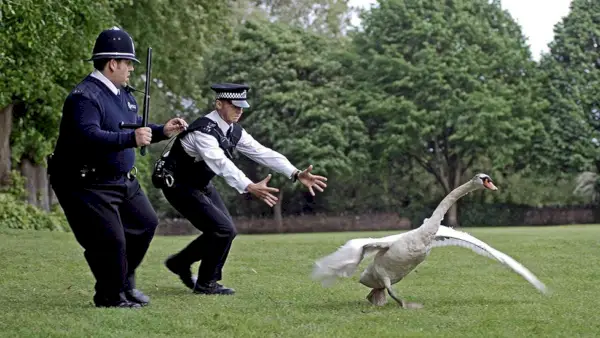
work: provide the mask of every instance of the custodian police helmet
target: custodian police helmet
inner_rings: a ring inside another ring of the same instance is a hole
[[[112,27],[112,28],[102,31],[97,38],[93,50],[93,54],[90,60],[107,59],[128,59],[140,63],[135,54],[135,49],[133,41],[130,35],[125,31],[117,27]]]

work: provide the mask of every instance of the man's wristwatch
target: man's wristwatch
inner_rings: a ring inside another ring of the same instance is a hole
[[[292,175],[292,182],[296,182],[298,178],[298,176],[300,173],[299,169],[298,171],[297,169]]]

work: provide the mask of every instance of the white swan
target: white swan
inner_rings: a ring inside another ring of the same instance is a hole
[[[360,279],[360,283],[372,289],[366,298],[373,304],[381,306],[386,303],[386,290],[392,298],[404,308],[422,308],[421,304],[407,302],[396,296],[391,286],[401,280],[407,275],[426,258],[433,247],[452,245],[469,248],[475,252],[503,263],[522,276],[543,293],[547,291],[545,285],[536,278],[529,270],[507,255],[493,248],[469,234],[440,225],[446,212],[457,200],[470,192],[480,189],[498,190],[487,174],[477,174],[468,182],[456,188],[442,200],[429,219],[425,219],[420,227],[404,233],[380,238],[359,238],[350,240],[333,253],[316,261],[312,275],[314,279],[320,280],[324,286],[330,285],[338,277],[349,277],[354,273],[365,256],[376,254],[374,259],[362,273]]]

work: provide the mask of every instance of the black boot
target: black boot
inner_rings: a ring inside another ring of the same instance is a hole
[[[172,272],[178,276],[185,286],[193,290],[195,283],[195,279],[192,275],[191,270],[191,266],[187,266],[182,264],[177,261],[175,256],[170,256],[165,262],[165,266]]]
[[[145,306],[149,304],[150,298],[137,289],[133,289],[131,290],[127,290],[125,293],[126,299],[131,302],[139,304],[142,306]]]
[[[129,301],[125,295],[125,293],[121,293],[114,297],[108,297],[101,295],[97,293],[94,296],[93,300],[96,307],[105,307],[109,308],[113,307],[118,308],[139,308],[142,306],[137,303]]]
[[[218,295],[231,295],[235,294],[235,290],[231,288],[224,287],[224,286],[216,282],[209,282],[199,283],[197,282],[193,291],[193,292],[197,294]]]

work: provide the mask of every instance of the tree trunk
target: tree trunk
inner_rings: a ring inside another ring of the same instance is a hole
[[[448,211],[447,216],[447,222],[446,226],[450,227],[454,227],[453,228],[458,226],[458,212],[457,203],[456,203],[452,205]]]
[[[459,160],[457,160],[456,156],[452,156],[448,162],[448,180],[450,183],[450,191],[455,189],[461,185],[461,176],[462,171],[461,168],[461,164]],[[454,228],[459,226],[458,215],[458,201],[452,205],[448,211],[447,216],[447,221],[446,225]]]
[[[42,165],[36,165],[35,167],[37,176],[36,181],[37,184],[36,187],[38,198],[38,206],[43,210],[50,212],[50,205],[49,192],[48,188],[49,186],[47,173],[47,169]]]
[[[21,173],[25,179],[25,186],[27,194],[27,202],[34,206],[38,206],[37,183],[37,175],[35,167],[30,160],[26,158],[21,158],[20,169]]]
[[[0,187],[6,186],[9,182],[8,181],[10,176],[11,168],[11,161],[10,138],[11,133],[12,129],[12,124],[13,104],[10,104],[4,108],[0,108]]]
[[[50,208],[52,208],[53,205],[58,203],[58,201],[50,183],[50,180],[47,179],[47,183],[48,199],[48,203]]]
[[[283,193],[283,189],[280,189],[278,195],[278,199],[277,204],[273,207],[274,217],[276,224],[276,228],[278,233],[282,233],[283,231],[283,226],[282,209]]]

